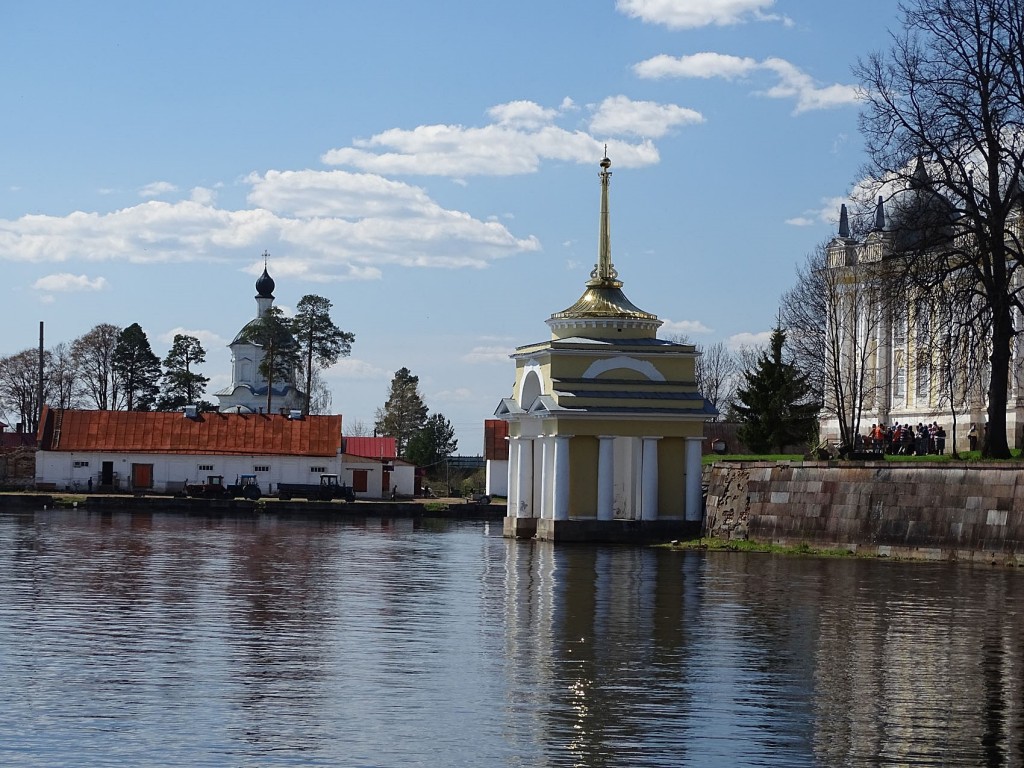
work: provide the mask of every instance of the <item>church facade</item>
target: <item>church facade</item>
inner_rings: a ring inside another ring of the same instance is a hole
[[[246,339],[246,330],[261,319],[273,305],[275,284],[265,267],[263,274],[255,282],[257,310],[256,317],[241,329],[229,345],[231,352],[231,384],[214,394],[219,400],[219,411],[226,413],[284,413],[302,409],[306,395],[296,387],[294,370],[283,382],[275,381],[269,396],[270,405],[268,409],[268,380],[258,371],[264,358],[264,348]]]
[[[838,235],[827,245],[824,264],[826,289],[831,293],[825,325],[825,404],[820,423],[822,440],[837,444],[841,442],[840,413],[860,436],[867,436],[873,425],[940,425],[952,443],[955,413],[957,449],[979,448],[987,418],[987,353],[983,338],[953,338],[947,331],[955,322],[950,313],[967,311],[951,297],[956,288],[927,292],[911,287],[898,288],[908,260],[923,259],[959,238],[954,208],[930,188],[926,167],[920,159],[906,187],[885,200],[879,196],[870,231],[861,238],[852,237],[846,206],[841,207]],[[1008,385],[1007,432],[1011,448],[1024,444],[1024,354],[1015,340]],[[1020,208],[1008,225],[1019,243],[1024,231]],[[1015,327],[1021,327],[1020,313],[1015,311]],[[946,282],[959,279],[955,273]]]
[[[662,321],[632,304],[622,291],[623,284],[611,260],[609,228],[610,161],[606,156],[600,163],[601,204],[598,260],[581,296],[572,306],[549,317],[549,339],[518,347],[512,357],[517,367],[512,395],[501,400],[494,417],[508,421],[508,510],[504,525],[505,536],[557,540],[617,540],[641,529],[669,536],[698,525],[702,517],[701,448],[704,421],[716,414],[713,405],[697,390],[695,375],[696,348],[656,338]]]

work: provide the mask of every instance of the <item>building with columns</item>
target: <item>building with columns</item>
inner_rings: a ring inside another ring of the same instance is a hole
[[[820,423],[822,441],[841,444],[840,415],[846,420],[847,430],[866,437],[873,424],[941,425],[947,434],[946,452],[951,452],[955,411],[957,449],[971,448],[970,429],[973,424],[979,447],[987,417],[988,347],[984,337],[948,334],[957,323],[953,313],[967,313],[969,308],[959,294],[972,295],[974,286],[952,271],[945,279],[946,288],[925,292],[901,280],[908,263],[942,253],[956,253],[970,247],[958,222],[956,208],[934,189],[925,162],[919,158],[905,185],[886,198],[879,196],[865,235],[853,236],[846,206],[841,206],[838,234],[826,245],[823,288],[829,295],[825,302],[825,403]],[[1010,448],[1024,446],[1024,355],[1020,335],[1012,341],[1006,422]],[[1024,242],[1024,218],[1019,203],[1007,220],[1007,240]],[[1012,310],[1015,328],[1024,326],[1020,310]]]
[[[231,352],[231,384],[214,394],[219,400],[219,411],[239,413],[261,413],[267,410],[272,413],[286,413],[292,410],[302,410],[305,395],[296,387],[294,371],[285,381],[274,381],[268,408],[268,380],[260,374],[259,369],[264,357],[264,348],[245,339],[245,330],[261,319],[273,305],[275,282],[270,276],[265,265],[264,271],[255,283],[257,311],[254,319],[241,329],[229,345]]]
[[[549,317],[550,339],[518,347],[512,357],[517,367],[512,395],[502,400],[494,415],[509,423],[508,510],[504,525],[505,536],[560,540],[615,540],[637,535],[671,537],[699,527],[702,518],[701,451],[704,421],[716,414],[713,405],[698,391],[695,381],[695,347],[656,338],[662,321],[628,301],[611,258],[609,219],[610,159],[603,157],[599,174],[601,191],[598,260],[581,296],[572,306]]]

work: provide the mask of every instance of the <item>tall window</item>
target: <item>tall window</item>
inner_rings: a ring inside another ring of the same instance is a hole
[[[916,309],[916,329],[915,346],[917,359],[916,374],[916,397],[919,404],[927,403],[929,399],[931,380],[931,323],[930,310],[925,301],[918,301]]]

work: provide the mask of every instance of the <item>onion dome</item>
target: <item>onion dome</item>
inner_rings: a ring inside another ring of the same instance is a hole
[[[265,268],[262,274],[255,283],[255,287],[260,298],[268,298],[273,299],[273,292],[275,288],[275,281],[270,277],[265,264]]]

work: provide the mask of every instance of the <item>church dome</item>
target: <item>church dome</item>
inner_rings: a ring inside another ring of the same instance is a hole
[[[892,250],[897,253],[919,251],[941,246],[949,242],[953,237],[956,212],[952,204],[932,188],[923,161],[919,158],[914,172],[906,188],[895,193],[886,205],[886,230],[892,233]]]
[[[256,281],[255,286],[259,297],[266,298],[274,298],[272,294],[275,288],[275,282],[270,276],[265,265],[263,273]]]

